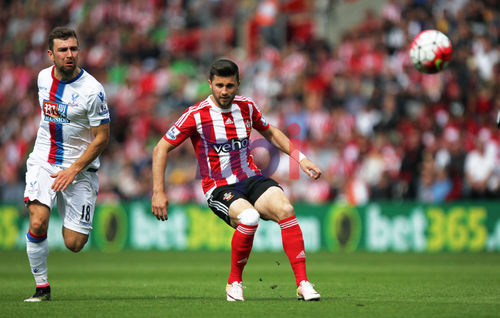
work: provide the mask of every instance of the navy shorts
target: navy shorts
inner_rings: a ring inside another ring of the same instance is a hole
[[[209,206],[213,212],[228,224],[231,225],[229,214],[229,207],[231,203],[240,198],[242,198],[254,205],[258,198],[268,189],[273,186],[281,188],[281,186],[273,179],[261,175],[257,175],[236,183],[215,188],[207,201]]]

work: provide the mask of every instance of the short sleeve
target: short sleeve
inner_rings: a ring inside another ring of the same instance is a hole
[[[259,108],[253,103],[251,103],[252,111],[252,118],[253,128],[254,128],[259,131],[265,131],[270,128],[269,127],[269,123],[267,122]]]
[[[176,122],[173,126],[170,127],[163,137],[166,141],[175,146],[179,145],[186,139],[191,136],[196,127],[194,117],[189,113],[184,113]]]
[[[90,106],[88,116],[91,126],[95,127],[109,122],[110,120],[109,112],[106,97],[104,90],[101,85],[100,90],[95,94],[91,95],[89,100]]]

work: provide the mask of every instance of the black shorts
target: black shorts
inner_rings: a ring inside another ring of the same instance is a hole
[[[229,214],[229,207],[231,203],[240,198],[242,198],[254,205],[258,198],[269,188],[273,186],[281,188],[281,187],[275,180],[261,175],[257,175],[236,183],[215,188],[210,197],[207,201],[209,206],[213,212],[228,224],[231,225]]]

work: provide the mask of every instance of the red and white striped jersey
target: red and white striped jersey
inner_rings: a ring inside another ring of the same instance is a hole
[[[90,126],[97,126],[109,122],[110,118],[103,86],[92,76],[82,69],[76,77],[69,81],[60,81],[54,75],[54,66],[41,70],[38,76],[39,101],[41,109],[41,117],[40,124],[34,148],[29,157],[42,161],[46,161],[67,168],[82,155],[93,139]],[[99,168],[99,159],[97,157],[88,167],[94,169]]]
[[[223,109],[215,105],[210,97],[188,108],[163,137],[168,142],[175,146],[179,146],[187,137],[191,138],[198,160],[203,190],[206,196],[210,195],[214,188],[238,182],[261,173],[254,162],[249,150],[249,139],[252,127],[260,131],[269,130],[269,125],[263,117],[262,113],[251,99],[241,96],[236,96],[231,107],[227,109]]]

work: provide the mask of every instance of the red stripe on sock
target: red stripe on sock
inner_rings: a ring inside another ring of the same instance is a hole
[[[33,234],[30,229],[28,231],[29,235],[33,237],[33,238],[42,239],[40,238],[45,238],[47,235],[47,233],[44,233],[40,235]]]

